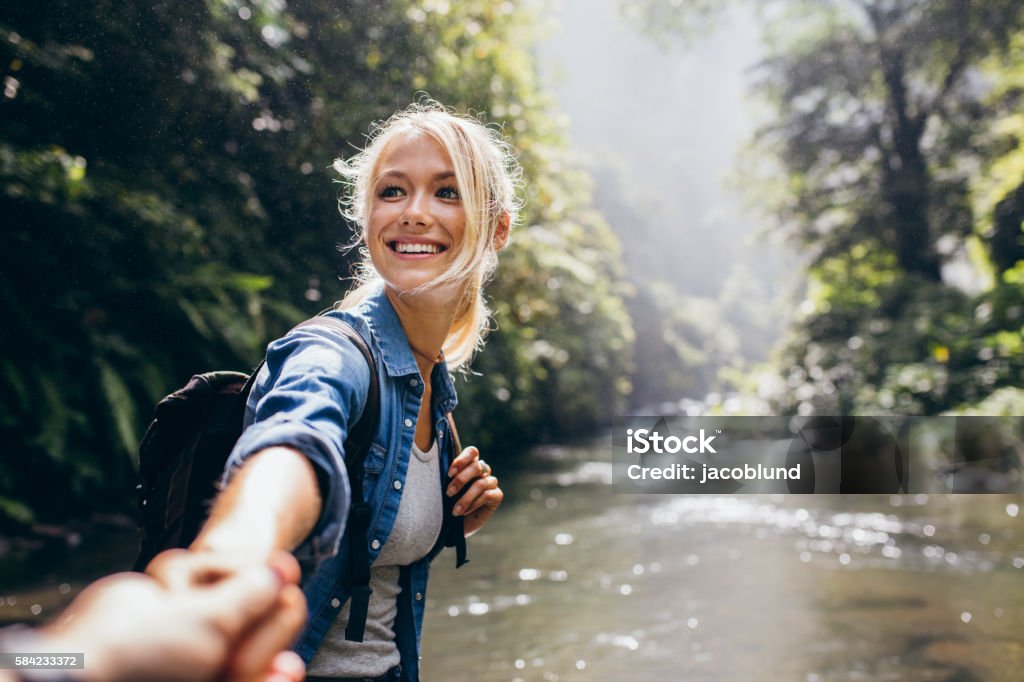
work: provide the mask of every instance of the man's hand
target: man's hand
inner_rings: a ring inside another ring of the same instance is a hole
[[[281,552],[264,565],[246,568],[224,578],[211,578],[201,584],[165,589],[152,578],[135,574],[118,574],[89,585],[56,623],[41,632],[39,644],[52,651],[84,651],[86,663],[83,679],[99,682],[118,682],[226,680],[230,682],[299,682],[305,673],[301,660],[287,650],[304,625],[306,616],[305,598],[297,585],[300,569],[292,556]]]

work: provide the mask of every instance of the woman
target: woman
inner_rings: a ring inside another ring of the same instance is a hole
[[[368,364],[348,338],[325,326],[301,327],[272,344],[249,401],[246,430],[229,458],[227,484],[187,560],[164,563],[159,570],[166,582],[207,580],[240,565],[263,562],[281,547],[319,566],[304,583],[311,619],[296,649],[309,665],[310,679],[418,680],[419,643],[429,562],[443,545],[445,531],[455,517],[462,517],[466,536],[479,529],[503,500],[497,480],[472,446],[456,457],[447,415],[457,403],[448,369],[465,365],[481,343],[489,317],[480,289],[492,273],[515,218],[517,166],[497,133],[471,118],[454,115],[433,101],[400,112],[374,130],[367,148],[349,161],[335,164],[347,182],[343,212],[360,227],[363,259],[357,285],[331,314],[348,322],[373,350],[380,388],[380,421],[365,463],[364,496],[370,507],[369,553],[372,564],[368,613],[362,642],[345,638],[351,600],[340,576],[346,569],[346,544],[341,542],[350,501],[342,444],[364,408],[370,380]],[[465,488],[449,515],[443,502]]]

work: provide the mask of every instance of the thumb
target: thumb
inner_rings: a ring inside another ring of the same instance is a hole
[[[215,627],[231,641],[239,637],[252,624],[260,619],[272,609],[282,588],[282,582],[277,573],[267,566],[258,566],[246,569],[211,586],[197,589],[197,595],[201,610],[210,624]]]

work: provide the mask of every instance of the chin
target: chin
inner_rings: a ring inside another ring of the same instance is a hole
[[[429,294],[434,287],[416,292],[418,288],[422,287],[430,282],[433,278],[423,277],[412,278],[406,277],[400,277],[398,278],[385,278],[385,282],[389,288],[398,293],[405,294],[410,294],[414,292],[421,294]]]
[[[433,280],[433,278],[424,278],[410,279],[401,278],[397,279],[385,279],[385,283],[390,290],[407,300],[413,299],[436,304],[446,304],[459,302],[465,288],[456,283],[440,286],[434,286],[424,289],[419,289]]]

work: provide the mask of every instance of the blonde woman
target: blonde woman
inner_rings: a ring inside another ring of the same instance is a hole
[[[458,528],[458,541],[479,529],[502,502],[503,491],[474,446],[456,455],[447,415],[457,402],[449,371],[467,363],[480,345],[490,317],[481,292],[515,223],[517,166],[498,133],[473,118],[457,115],[431,101],[409,107],[373,130],[367,147],[352,159],[335,163],[346,183],[342,211],[361,228],[362,261],[356,286],[330,314],[348,322],[368,344],[376,362],[380,393],[380,418],[365,465],[364,498],[369,508],[367,549],[372,565],[365,626],[346,634],[350,621],[362,621],[344,576],[348,569],[346,520],[351,503],[343,453],[345,437],[364,409],[370,380],[368,365],[352,341],[324,326],[303,327],[272,343],[249,400],[246,429],[229,459],[227,485],[197,541],[180,561],[166,561],[154,571],[168,583],[208,580],[249,563],[264,563],[277,549],[289,549],[318,568],[303,582],[311,619],[296,648],[308,665],[310,680],[416,680],[429,563]]]

